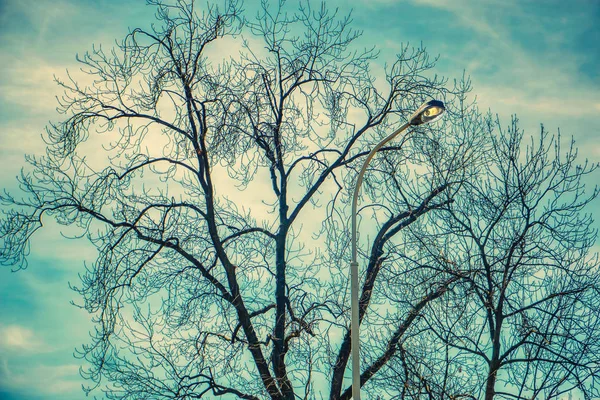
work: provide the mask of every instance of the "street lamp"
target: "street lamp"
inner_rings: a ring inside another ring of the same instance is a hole
[[[359,318],[358,279],[357,244],[357,228],[356,224],[357,216],[357,207],[358,195],[365,171],[370,161],[378,150],[409,127],[423,124],[435,121],[444,113],[445,109],[443,102],[436,100],[432,100],[425,103],[414,112],[407,122],[401,127],[383,140],[372,149],[368,155],[359,173],[353,196],[351,221],[352,233],[351,241],[352,245],[351,278],[351,341],[352,363],[352,398],[355,400],[360,400],[360,367]]]

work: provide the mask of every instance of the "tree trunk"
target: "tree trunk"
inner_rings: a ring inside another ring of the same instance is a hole
[[[499,368],[499,364],[500,364],[498,360],[492,360],[489,365],[489,372],[486,383],[485,400],[493,400],[495,393],[495,385],[497,374]]]

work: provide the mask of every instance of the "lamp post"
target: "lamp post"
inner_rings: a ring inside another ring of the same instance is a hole
[[[357,204],[359,192],[367,166],[377,151],[387,143],[411,126],[415,126],[431,122],[438,119],[444,113],[445,109],[443,102],[436,100],[431,100],[420,106],[403,126],[384,139],[371,150],[366,159],[359,173],[353,196],[352,205],[351,223],[352,233],[351,242],[352,250],[351,273],[351,342],[352,364],[352,398],[355,400],[360,400],[360,363],[359,322],[358,273],[357,250]]]

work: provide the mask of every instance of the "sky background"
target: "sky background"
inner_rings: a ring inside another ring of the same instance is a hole
[[[536,134],[541,122],[553,133],[560,127],[563,136],[575,138],[582,160],[600,161],[600,67],[600,2],[596,0],[537,0],[403,0],[339,1],[327,1],[329,7],[339,7],[341,14],[352,11],[354,27],[365,32],[359,43],[366,46],[378,45],[383,61],[392,59],[402,43],[425,46],[431,55],[440,57],[434,72],[452,79],[459,79],[465,71],[471,78],[480,108],[497,113],[506,126],[512,114],[517,114],[527,135]],[[55,97],[61,93],[52,76],[65,77],[65,70],[77,70],[76,53],[82,54],[94,44],[108,48],[131,29],[140,26],[146,27],[152,21],[154,10],[142,1],[80,0],[0,0],[0,187],[16,191],[15,177],[24,163],[24,154],[41,154],[44,147],[41,134],[48,121],[57,119]],[[92,325],[86,312],[69,304],[80,299],[69,288],[69,283],[76,285],[85,263],[94,260],[94,250],[82,241],[71,241],[60,237],[55,225],[48,219],[48,227],[37,234],[32,243],[28,270],[13,273],[7,268],[0,268],[0,399],[55,399],[68,400],[85,398],[80,386],[86,382],[77,374],[82,361],[73,356],[74,349],[86,342]],[[589,211],[600,221],[600,204],[597,200]],[[245,9],[257,8],[257,1],[246,1]]]

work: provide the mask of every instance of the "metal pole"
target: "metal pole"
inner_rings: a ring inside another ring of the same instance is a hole
[[[355,400],[360,400],[360,359],[359,322],[359,300],[358,295],[359,289],[357,253],[357,204],[359,192],[367,166],[378,150],[409,127],[411,123],[406,123],[374,147],[368,155],[359,173],[353,196],[352,204],[351,223],[352,234],[351,239],[352,252],[351,269],[351,344],[352,366],[352,398]]]

